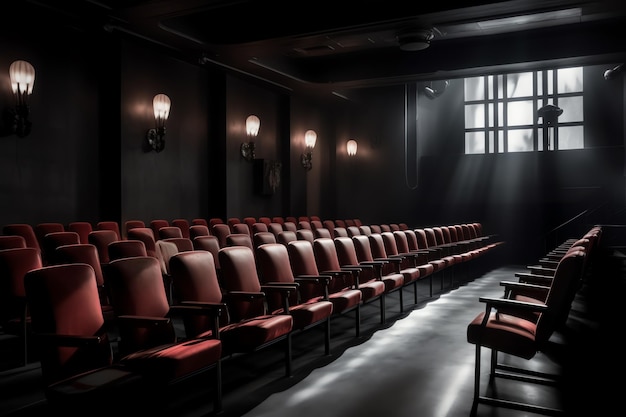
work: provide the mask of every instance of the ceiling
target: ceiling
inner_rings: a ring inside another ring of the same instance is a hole
[[[441,80],[496,71],[508,72],[541,65],[570,65],[574,64],[622,62],[626,49],[626,2],[619,0],[592,1],[560,0],[468,1],[464,0],[402,1],[390,0],[346,3],[324,0],[309,2],[256,0],[65,0],[27,0],[32,12],[55,17],[60,23],[135,37],[165,48],[200,65],[215,66],[268,82],[284,90],[343,96],[355,89],[420,81]],[[429,47],[419,50],[405,50],[400,45],[408,38],[429,41]]]

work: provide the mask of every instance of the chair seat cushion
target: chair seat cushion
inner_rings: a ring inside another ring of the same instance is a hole
[[[329,301],[331,301],[333,305],[333,313],[338,314],[357,306],[361,303],[362,297],[362,293],[358,290],[345,290],[343,291],[329,294]]]
[[[199,338],[142,350],[129,354],[122,358],[120,362],[132,370],[158,380],[173,381],[190,375],[214,365],[222,356],[222,343],[216,339],[203,339]]]
[[[400,272],[403,278],[402,279],[402,284],[404,285],[417,281],[421,277],[421,273],[419,269],[415,267],[410,267],[412,268],[406,268],[401,270]]]
[[[419,265],[416,267],[420,272],[420,277],[423,278],[434,273],[435,269],[434,265],[430,263],[426,263],[428,264]]]
[[[287,334],[293,329],[293,319],[290,315],[282,314],[280,315],[264,315],[230,324],[224,327],[220,331],[220,335],[224,348],[225,355],[236,352],[251,352],[271,341],[278,339]]]
[[[366,301],[375,297],[382,295],[385,291],[385,286],[384,282],[380,281],[370,281],[365,283],[359,284],[359,289],[363,295],[363,300]]]
[[[293,328],[299,330],[325,319],[331,316],[333,311],[333,304],[329,301],[317,301],[301,304],[293,307],[290,311],[294,321]]]
[[[538,350],[535,340],[535,335],[536,327],[534,323],[525,319],[501,313],[491,313],[485,326],[481,325],[485,314],[486,313],[482,312],[468,325],[467,332],[467,339],[469,343],[481,345],[498,351],[503,352],[527,359],[531,359],[535,355]]]

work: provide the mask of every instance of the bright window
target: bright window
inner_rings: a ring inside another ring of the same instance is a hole
[[[546,70],[465,78],[464,82],[465,124],[465,154],[471,154],[518,152],[553,150],[580,149],[584,148],[583,81],[583,67],[573,67],[554,70]],[[538,110],[547,105],[558,106],[562,111],[555,121],[538,116]]]

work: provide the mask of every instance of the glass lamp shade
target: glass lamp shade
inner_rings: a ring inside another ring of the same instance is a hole
[[[19,60],[14,62],[10,65],[9,72],[13,93],[19,94],[23,95],[25,93],[29,95],[32,94],[35,78],[35,71],[33,66],[28,61]]]
[[[153,102],[153,106],[155,118],[158,126],[162,126],[169,116],[171,104],[170,98],[164,94],[159,94],[154,97]]]
[[[349,156],[353,156],[356,155],[357,151],[357,142],[354,140],[349,140],[347,143],[346,147],[347,149],[347,153]]]
[[[313,130],[307,130],[305,133],[305,146],[308,148],[312,149],[315,147],[317,136],[316,132]]]
[[[260,119],[255,115],[250,115],[246,120],[246,132],[248,136],[257,136],[260,128]]]

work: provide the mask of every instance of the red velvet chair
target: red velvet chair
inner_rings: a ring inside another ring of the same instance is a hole
[[[285,245],[277,243],[261,244],[257,249],[257,261],[261,284],[266,285],[289,286],[293,285],[294,291],[289,294],[287,311],[281,294],[272,294],[268,299],[268,309],[273,314],[290,314],[293,319],[293,331],[304,331],[319,326],[324,326],[325,344],[325,355],[330,354],[330,320],[333,310],[333,304],[328,299],[328,287],[331,276],[294,276],[291,266],[288,251]],[[311,294],[320,292],[324,295],[310,297]],[[303,288],[316,285],[319,289]]]
[[[182,231],[179,227],[175,226],[167,226],[159,229],[158,235],[158,239],[178,238],[182,238],[184,237]]]
[[[56,248],[63,245],[76,244],[80,243],[80,238],[77,232],[62,231],[58,232],[52,232],[45,235],[41,241],[42,253],[44,264],[52,264],[59,263],[55,260]]]
[[[159,230],[163,227],[169,227],[170,225],[169,221],[164,219],[155,219],[150,221],[149,226],[152,230],[154,239],[157,240],[159,237]]]
[[[23,236],[13,235],[2,235],[0,238],[0,250],[6,249],[23,248],[27,247],[26,241]]]
[[[41,251],[41,248],[33,227],[29,224],[25,223],[15,223],[11,224],[8,224],[3,227],[3,235],[13,235],[22,236],[26,242],[27,247],[37,248],[36,249]]]
[[[124,238],[127,238],[128,232],[131,229],[141,227],[146,227],[145,221],[141,220],[134,219],[132,220],[128,220],[124,222]]]
[[[58,264],[84,263],[89,265],[93,268],[94,272],[103,315],[107,325],[113,325],[114,319],[114,314],[104,282],[104,277],[102,271],[102,265],[100,261],[97,249],[93,244],[70,244],[60,246],[56,248],[55,259]],[[126,243],[132,241],[117,241]]]
[[[405,276],[397,270],[387,271],[383,269],[388,260],[359,259],[356,248],[356,244],[353,238],[347,237],[334,238],[335,246],[340,265],[343,267],[348,266],[358,266],[363,268],[359,277],[359,287],[362,287],[365,283],[370,282],[382,281],[384,284],[385,299],[389,294],[397,292],[399,296],[400,311],[404,312],[403,288],[405,285]],[[384,311],[381,317],[381,322],[386,322]]]
[[[552,285],[547,289],[547,295],[544,302],[527,302],[506,298],[479,297],[479,301],[485,304],[485,310],[473,319],[467,327],[467,341],[475,346],[475,360],[474,393],[471,415],[476,415],[478,406],[482,404],[494,407],[500,407],[547,415],[563,415],[564,411],[527,401],[501,397],[494,386],[497,378],[549,385],[557,385],[559,376],[515,364],[513,360],[501,361],[498,357],[502,355],[524,359],[529,361],[535,357],[537,353],[546,351],[549,345],[549,339],[563,324],[571,308],[572,287],[578,284],[583,271],[585,251],[573,251],[565,256],[559,263]],[[490,394],[481,394],[481,352],[483,347],[490,349],[491,355],[489,376]],[[519,283],[503,283],[506,289],[510,284],[519,287]]]
[[[292,375],[291,333],[293,326],[293,317],[288,314],[281,314],[273,315],[267,309],[267,295],[280,293],[286,303],[294,288],[261,285],[257,272],[255,256],[252,249],[244,246],[232,246],[220,249],[218,256],[221,267],[223,295],[232,321],[243,324],[248,323],[254,327],[249,329],[248,337],[239,340],[236,347],[239,351],[252,351],[281,341],[285,342],[285,370],[287,377]],[[263,331],[259,333],[257,325],[260,321],[266,325],[262,326]],[[235,347],[224,340],[227,349],[234,349]],[[287,312],[288,304],[284,304]]]
[[[181,230],[182,236],[182,237],[186,238],[190,238],[190,234],[189,232],[190,228],[190,224],[188,220],[183,218],[172,219],[171,225],[177,227]]]
[[[230,226],[223,223],[219,223],[212,226],[211,234],[217,237],[221,248],[227,246],[226,239],[227,236],[232,233]]]
[[[76,221],[68,223],[67,230],[78,233],[80,238],[80,243],[85,244],[89,243],[88,240],[88,236],[91,231],[93,231],[93,227],[91,223],[86,221]]]
[[[111,261],[103,270],[106,284],[108,288],[117,319],[119,334],[118,352],[120,363],[141,374],[160,390],[154,393],[153,401],[164,406],[158,413],[167,413],[167,406],[171,400],[166,387],[205,372],[214,372],[214,377],[211,384],[214,394],[214,408],[216,412],[221,411],[221,361],[223,350],[219,335],[218,319],[223,309],[223,305],[186,306],[182,305],[170,306],[162,279],[161,267],[157,259],[147,256],[126,258]],[[191,333],[177,334],[174,321],[199,315],[212,317],[213,328],[210,335],[204,334],[200,336]]]
[[[353,276],[353,282],[348,286],[357,289],[362,292],[362,300],[364,304],[370,303],[378,301],[381,320],[382,324],[385,320],[385,285],[383,281],[372,280],[366,277],[366,273],[361,273],[367,267],[349,266],[341,266],[339,260],[333,239],[325,239],[323,238],[315,240],[313,247],[318,268],[323,275],[330,271],[335,271],[340,270],[352,272]],[[331,292],[336,291],[335,285],[342,281],[337,280],[333,280],[333,284],[331,284]],[[361,284],[361,275],[365,280]],[[344,288],[345,282],[339,288]]]
[[[191,225],[189,228],[189,237],[192,241],[198,236],[207,236],[211,234],[208,227],[204,225]]]
[[[30,313],[26,298],[24,286],[24,276],[31,270],[42,268],[43,264],[39,250],[31,247],[0,250],[0,323],[3,333],[17,337],[21,342],[22,353],[18,355],[20,367],[28,363],[31,351],[30,334],[31,330],[30,321]]]
[[[110,230],[116,233],[116,240],[121,240],[124,238],[120,230],[120,226],[118,222],[116,221],[101,221],[96,224],[95,230]]]
[[[333,271],[325,271],[322,275],[318,268],[312,244],[305,240],[294,240],[286,244],[290,260],[292,271],[295,276],[318,276],[323,275],[331,276],[332,280],[328,288],[328,299],[333,303],[333,316],[345,315],[354,312],[355,314],[355,328],[356,336],[359,337],[360,333],[360,307],[362,303],[362,293],[354,287],[352,279],[352,272],[339,270]],[[322,297],[326,295],[319,286],[305,286],[300,289],[304,298],[308,299],[316,297]]]
[[[120,240],[114,230],[94,230],[88,235],[88,239],[89,243],[94,245],[98,251],[99,258],[102,265],[109,263],[109,251],[108,247],[110,243]]]
[[[146,248],[144,242],[140,240],[134,239],[128,239],[126,240],[117,241],[111,242],[108,246],[108,260],[110,261],[129,257],[144,256],[148,256]]]

